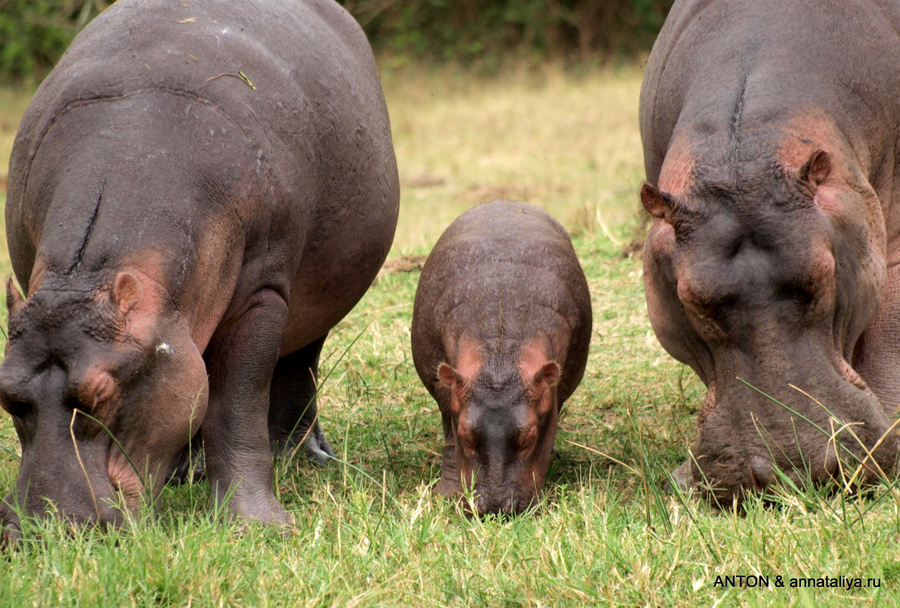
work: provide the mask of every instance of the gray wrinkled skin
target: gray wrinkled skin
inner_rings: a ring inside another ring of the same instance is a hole
[[[12,265],[26,298],[9,284],[10,338],[0,374],[0,402],[13,419],[24,452],[17,484],[0,509],[0,518],[12,537],[19,526],[10,504],[33,516],[53,512],[73,521],[116,525],[148,495],[158,493],[168,475],[183,479],[191,471],[188,458],[202,437],[205,469],[217,504],[232,493],[227,509],[236,517],[284,525],[292,520],[273,495],[273,450],[285,454],[304,440],[307,455],[323,463],[333,454],[319,424],[314,396],[319,353],[326,334],[364,294],[391,246],[398,210],[399,188],[387,114],[370,47],[356,22],[331,0],[184,2],[121,0],[98,17],[79,36],[38,91],[21,124],[11,157],[6,223]],[[137,467],[136,472],[97,422],[77,412],[91,415],[115,435]]]
[[[441,478],[433,491],[445,496],[458,495],[468,488],[475,493],[474,509],[478,514],[522,512],[539,501],[556,433],[559,410],[581,381],[586,364],[592,321],[590,298],[584,275],[566,231],[544,211],[523,203],[496,201],[468,210],[449,226],[436,244],[425,265],[417,288],[411,332],[413,358],[420,378],[440,407],[445,440]]]
[[[897,433],[889,432],[900,395],[900,223],[897,141],[900,130],[900,5],[880,0],[741,0],[730,2],[687,0],[675,3],[649,60],[641,93],[640,119],[647,179],[640,198],[653,220],[644,250],[644,275],[649,315],[656,335],[671,355],[692,367],[708,387],[691,456],[675,477],[684,486],[699,485],[704,495],[722,506],[740,502],[747,493],[765,490],[779,468],[797,483],[824,483],[840,477],[858,484],[893,472],[898,450]]]

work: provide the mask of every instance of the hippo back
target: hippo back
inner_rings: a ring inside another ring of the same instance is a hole
[[[452,223],[437,242],[424,267],[415,301],[412,343],[418,373],[430,392],[435,395],[434,377],[438,364],[453,354],[445,351],[464,333],[482,340],[501,337],[521,341],[534,337],[535,327],[547,332],[561,367],[559,398],[560,404],[572,394],[583,376],[591,330],[591,305],[586,280],[565,228],[542,210],[519,202],[495,201],[469,210]]]
[[[159,153],[189,158],[200,182],[215,182],[221,191],[245,175],[254,175],[265,183],[271,206],[290,206],[297,222],[316,234],[318,226],[342,226],[346,233],[356,228],[338,207],[357,200],[379,200],[363,214],[353,215],[371,234],[389,242],[397,218],[396,173],[386,109],[369,45],[354,19],[335,3],[327,0],[229,1],[184,4],[152,0],[121,0],[85,28],[38,91],[19,128],[11,161],[6,215],[10,251],[16,276],[26,289],[51,201],[45,185],[31,186],[33,159],[42,158],[42,167],[65,164],[65,150],[41,150],[47,136],[55,128],[54,141],[62,141],[59,128],[74,129],[64,121],[68,113],[100,104],[124,108],[135,134],[168,121],[175,132]],[[78,119],[83,134],[62,133],[73,141],[118,137],[105,117],[113,112],[101,110]],[[217,120],[205,130],[184,132],[178,141],[179,116],[201,125],[213,114]],[[346,179],[350,174],[387,176],[378,181]],[[228,138],[239,140],[247,150],[239,158]],[[92,143],[91,155],[102,155],[102,147]],[[148,188],[143,184],[134,184],[136,194]]]

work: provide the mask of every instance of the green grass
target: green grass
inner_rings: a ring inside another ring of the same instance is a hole
[[[584,381],[563,412],[543,508],[533,517],[467,519],[458,506],[432,497],[428,489],[439,474],[440,416],[417,377],[410,356],[409,330],[417,271],[381,278],[326,342],[321,368],[334,371],[321,388],[322,423],[341,461],[322,469],[305,462],[278,462],[276,492],[298,522],[294,534],[223,522],[207,509],[207,483],[165,489],[152,513],[146,509],[121,531],[69,530],[59,522],[34,523],[20,549],[0,555],[0,605],[79,606],[699,606],[801,606],[890,605],[900,600],[900,504],[884,486],[862,497],[776,490],[770,507],[751,499],[744,516],[719,512],[660,490],[666,475],[683,460],[692,441],[704,388],[690,371],[668,357],[656,341],[646,317],[640,261],[620,255],[638,225],[636,192],[643,174],[637,120],[638,70],[590,70],[574,76],[549,68],[483,82],[458,72],[385,74],[403,188],[401,225],[391,256],[425,252],[452,219],[468,206],[504,195],[545,206],[569,228],[590,283],[594,314],[594,337]],[[877,577],[881,587],[845,590],[775,588],[777,577]],[[18,444],[8,416],[0,417],[0,490],[14,485]],[[769,575],[770,588],[716,588],[717,576]]]

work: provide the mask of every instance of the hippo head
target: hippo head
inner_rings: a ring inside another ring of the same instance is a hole
[[[9,535],[16,536],[18,525],[11,504],[31,515],[55,513],[75,523],[119,524],[124,516],[121,508],[136,509],[141,497],[154,496],[163,485],[169,464],[199,427],[207,406],[207,379],[203,361],[178,317],[167,313],[164,301],[157,295],[158,284],[136,270],[98,277],[96,273],[61,277],[47,272],[26,302],[8,281],[9,338],[4,362],[0,368],[0,405],[11,415],[23,450],[16,488],[0,507],[0,519]]]
[[[799,485],[841,479],[855,484],[891,470],[897,454],[897,440],[884,407],[851,365],[855,344],[876,313],[886,278],[877,197],[864,179],[835,160],[843,155],[809,146],[800,161],[784,156],[774,163],[770,153],[745,162],[737,173],[731,165],[692,166],[689,179],[668,180],[677,187],[668,192],[645,183],[641,192],[642,203],[654,219],[645,245],[644,274],[649,316],[657,337],[671,355],[694,368],[708,388],[684,485],[698,485],[708,498],[724,506],[739,503],[748,492],[762,491],[776,476],[776,467]]]
[[[525,347],[512,343],[487,344],[477,349],[471,346],[461,348],[456,368],[441,362],[438,371],[439,382],[450,389],[452,426],[455,442],[455,460],[464,487],[474,490],[476,511],[480,514],[521,512],[536,503],[541,493],[557,429],[558,410],[557,389],[560,373],[559,365],[544,353],[544,349]]]

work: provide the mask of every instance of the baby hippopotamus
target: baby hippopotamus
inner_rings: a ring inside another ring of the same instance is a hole
[[[452,223],[437,242],[422,271],[416,295],[411,333],[413,359],[421,380],[440,407],[445,438],[441,479],[433,491],[446,497],[461,493],[464,487],[474,490],[477,514],[521,512],[537,502],[543,486],[555,438],[560,408],[581,381],[585,368],[592,324],[591,302],[586,280],[566,230],[543,210],[523,203],[499,200],[470,209]]]

